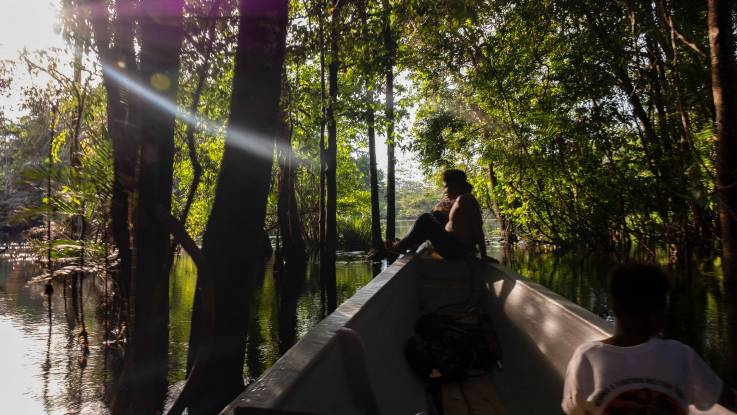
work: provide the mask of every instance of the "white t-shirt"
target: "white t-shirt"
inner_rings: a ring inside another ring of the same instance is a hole
[[[700,410],[708,410],[718,401],[722,388],[722,381],[711,369],[689,346],[674,340],[652,338],[647,342],[629,347],[619,347],[595,341],[584,344],[578,347],[568,365],[565,380],[562,407],[567,414],[603,415],[626,414],[661,414],[686,415],[690,403]]]

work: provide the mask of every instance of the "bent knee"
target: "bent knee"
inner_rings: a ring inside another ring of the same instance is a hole
[[[416,222],[419,223],[425,223],[436,222],[436,220],[434,216],[430,213],[423,213],[417,218]]]

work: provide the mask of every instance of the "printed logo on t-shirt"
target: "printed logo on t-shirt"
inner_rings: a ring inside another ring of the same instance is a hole
[[[595,399],[595,406],[601,408],[601,414],[606,415],[659,415],[663,414],[676,415],[686,415],[686,406],[677,400],[685,401],[685,396],[681,390],[675,386],[662,380],[647,378],[627,378],[611,384],[600,392]]]
[[[670,396],[664,393],[652,389],[642,388],[641,389],[629,390],[621,393],[610,400],[602,411],[602,415],[686,415],[686,413],[679,403]]]

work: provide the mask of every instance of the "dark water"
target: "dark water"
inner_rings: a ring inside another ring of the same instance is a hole
[[[671,289],[664,331],[664,337],[677,339],[692,346],[720,375],[726,375],[726,312],[722,287],[721,266],[719,260],[697,262],[686,270],[669,266],[667,254],[656,254],[656,260],[671,276]],[[490,254],[507,263],[513,269],[604,318],[612,319],[607,303],[606,282],[607,273],[617,264],[616,259],[587,252],[575,252],[557,253],[541,248],[515,249],[511,254],[505,256],[501,247],[491,247]]]
[[[43,285],[28,284],[29,280],[38,274],[39,268],[31,262],[6,257],[0,259],[0,390],[1,413],[24,414],[96,414],[108,412],[105,403],[106,387],[111,379],[112,355],[103,345],[105,314],[97,306],[104,295],[104,285],[101,280],[89,277],[83,283],[83,298],[74,305],[69,292],[65,302],[61,284],[56,284],[49,313]],[[272,271],[272,263],[267,263],[264,277],[254,295],[246,355],[245,375],[250,378],[257,377],[277,360],[281,353],[324,317],[319,285],[319,269],[313,263],[308,266],[291,308],[280,294]],[[189,328],[196,278],[194,263],[184,255],[175,261],[170,282],[170,316],[169,381],[175,391],[184,379]],[[339,258],[337,273],[338,301],[343,302],[372,278],[372,265],[362,256],[345,255]],[[84,310],[84,322],[89,336],[90,350],[88,355],[82,352],[80,338],[82,320],[79,316],[80,304]],[[297,317],[283,319],[279,312]]]
[[[112,358],[103,345],[105,314],[96,306],[104,295],[104,286],[99,279],[88,277],[83,284],[83,301],[74,305],[69,297],[64,302],[61,285],[55,286],[50,317],[42,286],[26,284],[39,271],[34,264],[18,259],[0,258],[0,398],[4,412],[23,414],[105,413],[104,397],[111,375]],[[254,379],[275,362],[284,350],[301,337],[323,317],[317,265],[310,263],[292,299],[271,272],[271,264],[265,264],[266,272],[253,299],[244,373]],[[666,335],[689,343],[719,372],[725,361],[726,325],[718,263],[703,263],[688,272],[672,272],[674,284]],[[507,263],[514,269],[603,317],[607,318],[605,275],[616,261],[586,253],[555,253],[549,250],[517,248],[505,254],[500,246],[491,245],[489,254]],[[175,390],[184,378],[189,325],[195,285],[195,267],[189,258],[180,256],[175,263],[170,282],[170,343],[169,380]],[[364,255],[342,256],[337,266],[339,303],[371,280],[373,268]],[[74,310],[80,310],[80,303],[84,311],[84,320],[90,339],[90,351],[88,357],[81,352],[79,337],[82,320]],[[409,223],[400,222],[399,231],[403,233]],[[494,234],[493,223],[486,232]]]

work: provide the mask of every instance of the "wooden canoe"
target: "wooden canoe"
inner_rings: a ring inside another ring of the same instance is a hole
[[[424,384],[413,374],[406,361],[403,352],[406,341],[413,333],[413,324],[419,316],[444,305],[474,302],[491,314],[502,345],[504,368],[488,377],[489,386],[469,386],[467,393],[487,401],[493,395],[492,409],[473,413],[536,414],[559,414],[565,368],[576,347],[584,342],[609,336],[612,326],[596,315],[503,266],[475,261],[450,262],[416,255],[408,255],[400,258],[317,325],[229,405],[222,414],[234,415],[277,413],[350,415],[355,414],[432,414]],[[708,414],[730,414],[719,406]]]

